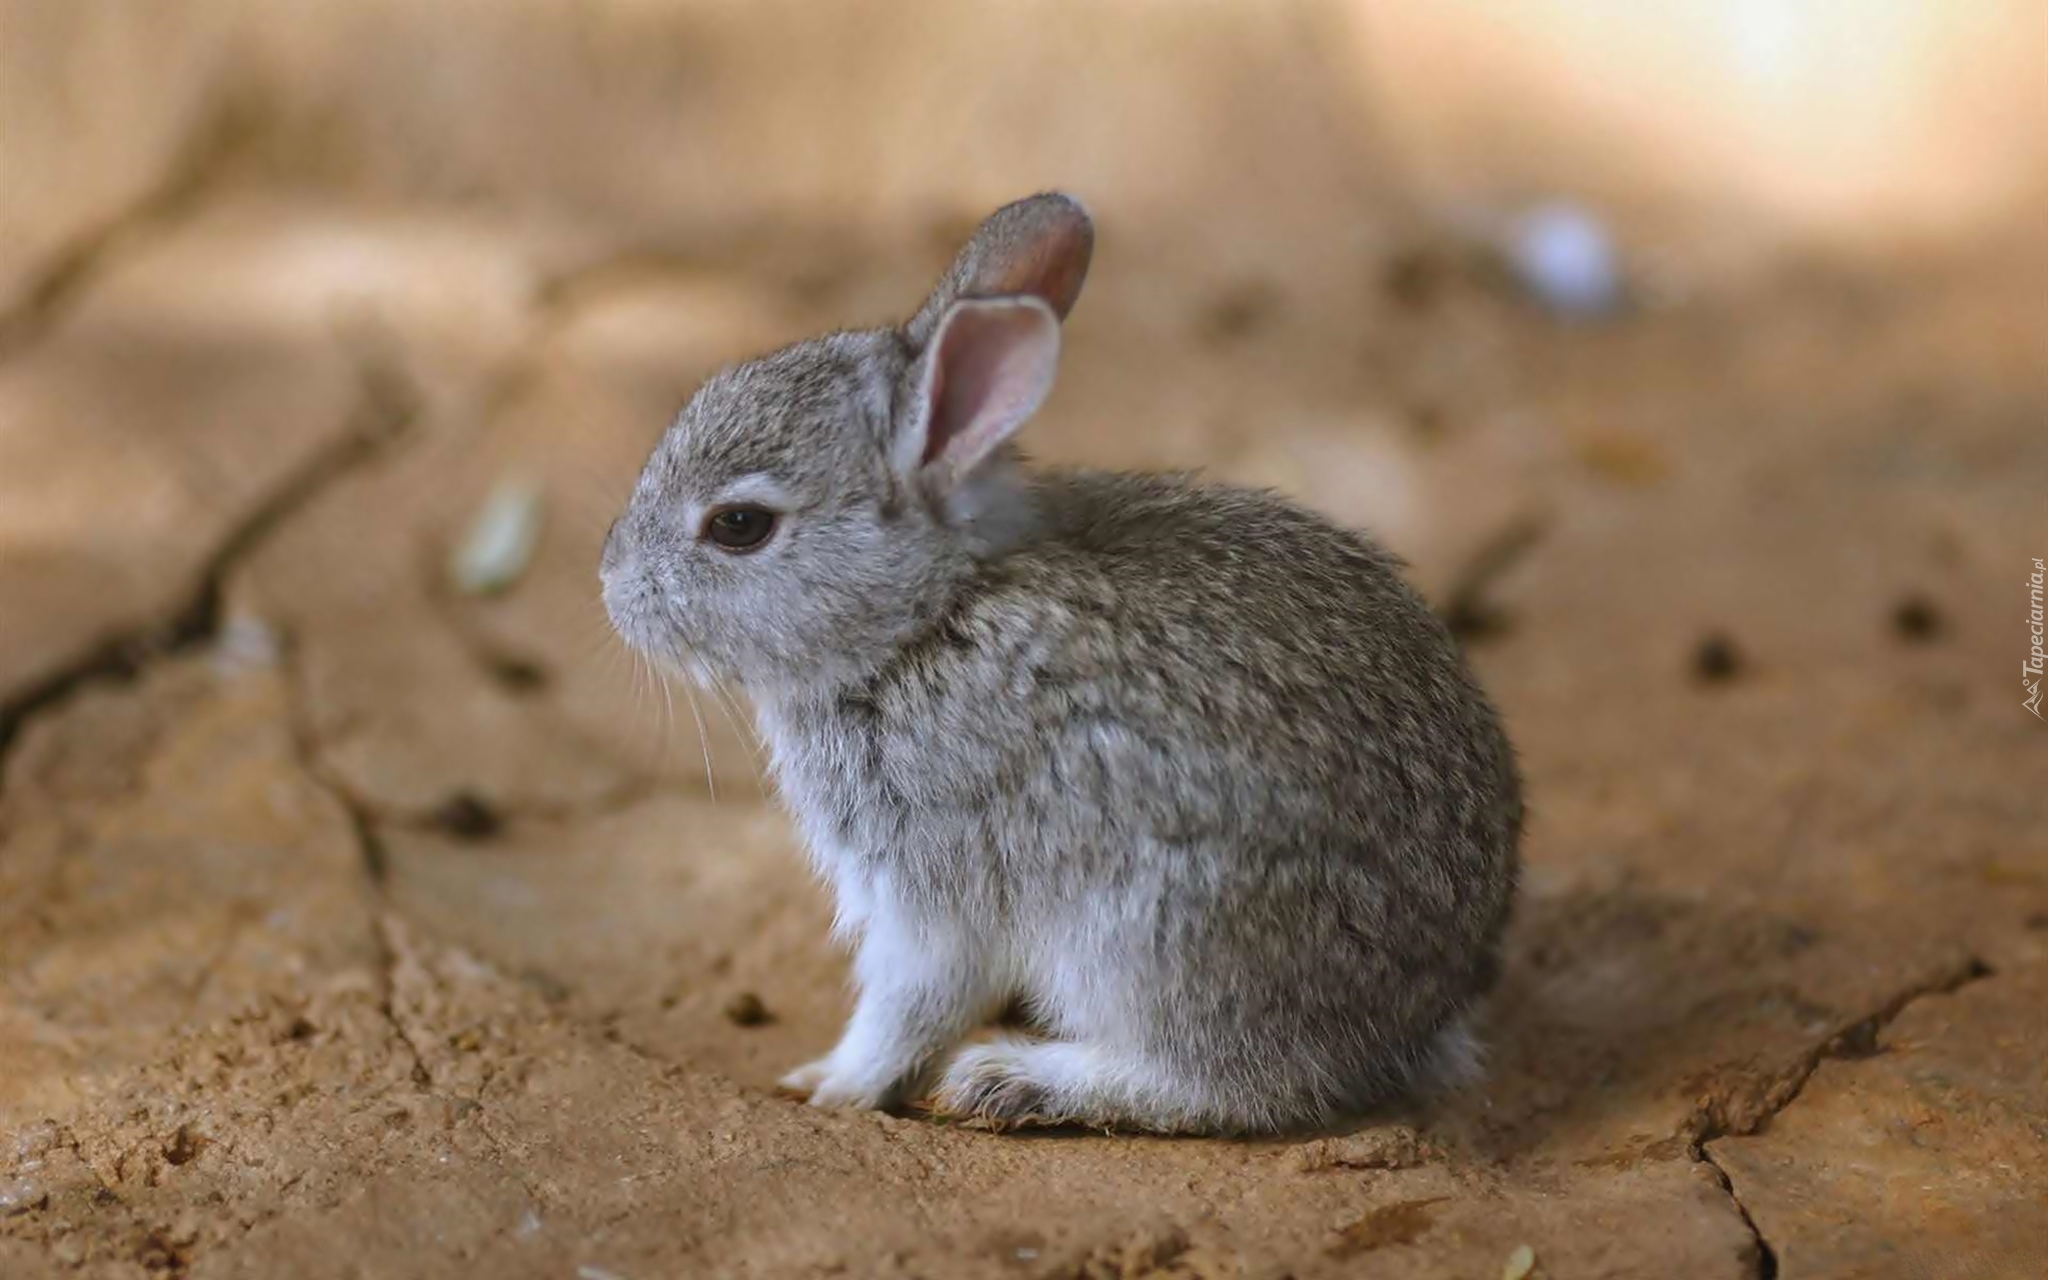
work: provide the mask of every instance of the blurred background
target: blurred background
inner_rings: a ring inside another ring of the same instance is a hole
[[[1033,439],[1045,455],[1120,465],[1198,466],[1284,488],[1378,533],[1412,559],[1433,591],[1585,480],[1627,490],[1700,470],[1680,458],[1767,419],[1781,449],[1879,395],[1865,380],[1888,341],[1972,343],[1971,319],[1928,312],[1891,337],[1854,328],[1941,264],[1969,258],[2009,304],[2037,281],[2048,159],[2048,30],[2027,0],[1363,3],[735,4],[686,0],[360,0],[299,5],[6,0],[0,11],[0,486],[10,641],[0,653],[0,692],[15,703],[190,599],[230,542],[298,480],[313,488],[359,433],[364,376],[412,431],[368,530],[340,514],[284,575],[310,612],[356,609],[401,679],[428,669],[391,593],[439,589],[414,561],[448,556],[495,491],[501,529],[550,526],[512,560],[538,558],[537,585],[471,608],[510,581],[440,599],[436,632],[530,676],[574,663],[553,633],[584,614],[594,541],[660,425],[715,364],[823,329],[905,316],[980,215],[1023,192],[1061,186],[1097,212],[1103,246],[1062,389]],[[642,719],[569,676],[559,692],[606,736]],[[1994,395],[1928,354],[1908,393]],[[473,724],[399,736],[472,742]],[[1817,334],[1787,307],[1851,326]],[[1882,423],[1840,426],[1876,445]]]
[[[2042,15],[2026,0],[1672,0],[1645,6],[1610,0],[1235,3],[739,5],[681,0],[328,1],[287,7],[213,0],[164,5],[8,0],[4,57],[9,273],[23,273],[84,220],[111,215],[165,177],[225,112],[235,114],[265,180],[339,194],[501,208],[686,239],[768,222],[893,232],[1051,184],[1083,189],[1112,216],[1201,229],[1218,242],[1315,234],[1341,245],[1390,205],[1432,210],[1566,193],[1630,213],[1680,217],[1686,235],[1823,235],[1869,246],[1912,236],[1968,237],[2005,218],[2042,183]]]
[[[595,593],[597,549],[650,446],[691,390],[716,366],[819,331],[907,318],[978,219],[1009,198],[1058,186],[1092,207],[1099,245],[1052,400],[1024,437],[1046,459],[1185,468],[1277,487],[1389,543],[1462,636],[1520,745],[1532,794],[1528,886],[1484,1128],[1497,1149],[1559,1162],[1693,1124],[1672,1111],[1720,1061],[1814,1063],[1814,1032],[1943,975],[2039,963],[2048,923],[2048,732],[2022,707],[2028,575],[2048,543],[2048,10],[2034,0],[1032,0],[1028,2],[720,0],[0,0],[0,964],[5,964],[0,1117],[93,1114],[84,1084],[159,1058],[172,1031],[266,998],[301,1001],[318,976],[376,953],[357,898],[367,872],[379,911],[516,975],[579,1025],[756,1092],[831,1037],[841,969],[734,698],[662,693],[609,636]],[[1993,1158],[1960,1144],[1930,1173],[1900,1146],[1864,1184],[1828,1182],[1825,1136],[1745,1165],[1752,1207],[1783,1190],[1851,1221],[1893,1221],[1917,1249],[2029,1230],[2024,1201],[1925,1189]]]

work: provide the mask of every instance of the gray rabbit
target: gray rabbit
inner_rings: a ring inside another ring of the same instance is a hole
[[[603,555],[604,600],[626,641],[696,679],[736,681],[754,702],[778,785],[838,906],[838,932],[855,946],[857,1003],[838,1046],[784,1080],[819,1105],[884,1108],[928,1094],[936,1110],[1005,1124],[1065,1122],[1171,1132],[1267,1132],[1310,1127],[1408,1091],[1468,1079],[1478,1064],[1468,1016],[1492,982],[1517,875],[1521,805],[1512,748],[1452,640],[1379,547],[1274,495],[1176,477],[1026,469],[1011,440],[1052,387],[1064,317],[1077,300],[1092,252],[1093,224],[1076,200],[1048,193],[1005,206],[982,225],[920,311],[903,327],[829,334],[718,372],[698,391],[655,450]],[[1020,1007],[1042,1034],[964,1042],[1009,1007]]]

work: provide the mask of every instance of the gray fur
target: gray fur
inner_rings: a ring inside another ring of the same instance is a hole
[[[991,278],[1029,295],[1042,274],[1015,261],[1019,244],[1069,275],[1090,241],[1079,206],[1052,195],[1014,204],[991,219],[1001,242],[976,237],[913,329],[834,334],[719,373],[697,394],[658,448],[605,553],[605,598],[625,638],[705,678],[737,681],[755,701],[779,785],[856,946],[857,1007],[838,1048],[788,1079],[822,1105],[892,1106],[935,1084],[938,1107],[1003,1122],[1068,1121],[1169,1131],[1273,1131],[1309,1126],[1405,1092],[1470,1076],[1478,1060],[1467,1017],[1491,983],[1515,884],[1521,807],[1511,748],[1451,639],[1380,548],[1274,495],[1176,477],[1027,469],[1007,447],[946,493],[901,463],[903,432],[921,430],[920,365],[944,316]],[[770,484],[788,513],[766,547],[737,557],[702,544],[697,525],[734,485]],[[1020,1000],[1046,1037],[960,1046],[970,1031]]]

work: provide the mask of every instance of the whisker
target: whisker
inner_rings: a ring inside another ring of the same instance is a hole
[[[633,667],[636,700],[652,701],[653,686],[659,686],[664,694],[661,705],[665,708],[665,714],[656,714],[656,769],[665,771],[671,762],[673,750],[673,709],[672,700],[650,657],[636,648]]]
[[[667,733],[672,739],[675,723],[675,712],[672,687],[665,672],[653,664],[650,659],[649,665],[650,677],[660,689],[663,695],[666,717]]]
[[[702,754],[708,792],[713,801],[717,801],[717,789],[710,737],[694,689],[694,682],[675,669],[678,665],[673,654],[663,654],[655,672],[669,701],[670,714],[673,718],[672,690],[675,680],[685,679],[684,689],[686,702],[691,712],[698,734]]]
[[[584,650],[582,657],[586,659],[597,657],[601,651],[610,659],[615,659],[617,651],[625,646],[607,621],[582,621],[578,624],[587,629],[580,642]]]
[[[711,800],[716,803],[718,796],[713,766],[711,746],[695,693],[689,686],[685,686],[685,694],[698,730],[703,756],[708,790]]]
[[[766,763],[766,745],[748,717],[736,706],[731,693],[722,683],[712,682],[708,687],[714,699],[739,737],[751,746],[757,763]]]
[[[744,725],[745,717],[739,714],[724,686],[714,681],[704,685],[711,694],[711,701],[725,716],[725,722],[733,728],[733,734],[751,752],[754,765],[754,792],[765,799],[768,794],[768,749],[751,725]]]

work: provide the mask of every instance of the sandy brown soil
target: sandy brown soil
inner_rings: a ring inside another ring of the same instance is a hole
[[[995,1135],[908,1118],[816,1112],[772,1092],[776,1075],[830,1043],[845,1002],[826,912],[725,708],[667,710],[605,634],[592,574],[602,530],[666,415],[715,362],[808,332],[905,312],[950,248],[951,222],[881,251],[798,230],[692,257],[544,226],[227,189],[155,220],[11,318],[0,394],[0,1276],[352,1276],[1495,1277],[1525,1244],[1541,1277],[2036,1276],[2048,1246],[2048,729],[2019,707],[2027,572],[2048,550],[2048,253],[2019,241],[1882,269],[1795,258],[1737,283],[1682,278],[1612,325],[1560,327],[1513,296],[1457,246],[1416,227],[1302,251],[1303,270],[1269,278],[1146,247],[1110,210],[1061,387],[1034,437],[1044,456],[1119,465],[1195,466],[1279,486],[1386,538],[1459,616],[1524,755],[1532,807],[1527,876],[1483,1084],[1439,1103],[1293,1143]],[[444,559],[494,481],[515,474],[544,484],[549,522],[533,570],[506,596],[476,601],[447,587]]]

